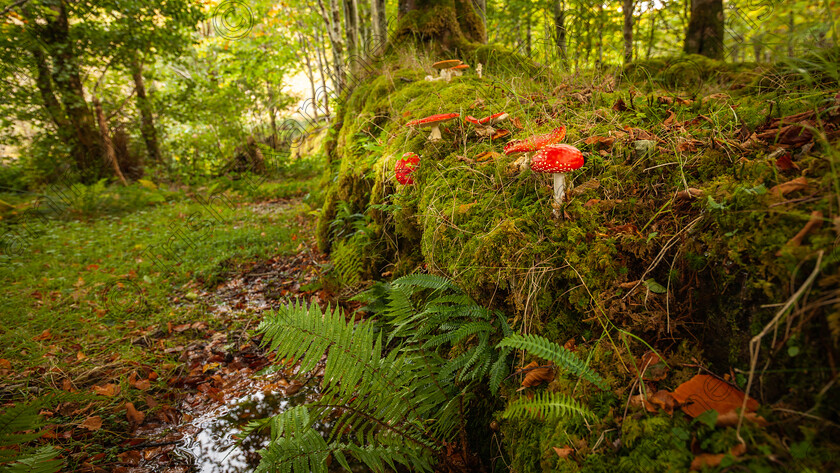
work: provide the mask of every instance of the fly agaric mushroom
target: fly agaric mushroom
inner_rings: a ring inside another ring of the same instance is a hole
[[[439,61],[433,64],[432,68],[440,70],[440,76],[449,82],[451,77],[450,69],[461,64],[462,61],[455,59],[447,60]]]
[[[414,181],[411,175],[419,165],[420,159],[418,155],[412,152],[408,152],[403,155],[401,159],[396,162],[395,171],[396,178],[399,183],[403,185],[410,185],[414,183]]]
[[[525,169],[528,165],[528,154],[541,149],[548,145],[554,144],[558,143],[564,139],[566,132],[566,128],[562,126],[546,134],[534,135],[523,140],[515,140],[508,143],[504,148],[505,155],[522,155],[511,165],[519,168],[520,171]]]
[[[459,77],[463,75],[464,70],[469,68],[470,66],[466,64],[459,64],[449,69],[449,71],[453,73],[454,75]]]
[[[500,112],[489,116],[479,120],[471,116],[467,116],[464,120],[477,126],[477,130],[476,131],[479,136],[491,136],[497,131],[491,126],[500,123],[508,119],[508,114],[504,112]]]
[[[450,113],[446,114],[440,114],[431,116],[421,119],[410,121],[404,126],[423,128],[430,127],[432,128],[431,133],[428,138],[429,141],[435,142],[441,140],[441,135],[439,125],[444,122],[456,118],[460,117],[460,113]]]
[[[566,173],[580,168],[586,162],[580,150],[572,146],[564,144],[554,144],[546,146],[538,151],[533,158],[530,167],[532,171],[542,173],[551,173],[553,177],[554,200],[555,208],[558,208],[564,198],[566,187]]]

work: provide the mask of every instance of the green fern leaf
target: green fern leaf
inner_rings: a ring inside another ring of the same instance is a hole
[[[581,360],[571,352],[555,343],[550,341],[543,337],[537,336],[531,334],[523,336],[518,334],[514,334],[502,340],[497,346],[498,348],[505,347],[510,347],[524,350],[543,359],[553,362],[559,367],[591,382],[603,390],[609,389],[604,379],[590,368]]]
[[[535,395],[533,399],[528,399],[522,398],[510,404],[506,410],[502,413],[502,418],[508,418],[522,416],[527,416],[533,418],[554,418],[570,414],[586,419],[596,419],[595,414],[585,406],[571,398],[561,393],[552,393],[544,391]]]

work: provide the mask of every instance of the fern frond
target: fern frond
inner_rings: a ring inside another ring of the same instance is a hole
[[[440,276],[425,274],[414,274],[401,277],[391,283],[396,286],[406,286],[416,288],[432,289],[434,291],[440,291],[446,289],[459,292],[461,290],[448,279]]]
[[[509,371],[508,364],[509,360],[508,359],[512,349],[508,347],[502,348],[502,349],[500,354],[490,369],[490,374],[489,387],[492,394],[495,395]]]
[[[44,433],[36,431],[43,425],[43,420],[39,413],[40,409],[53,400],[49,398],[40,398],[26,404],[20,403],[0,413],[0,447],[21,446],[20,450],[0,448],[0,470],[4,473],[55,473],[61,469],[64,462],[56,458],[59,454],[58,450],[49,446],[41,447],[36,449],[21,447],[27,443],[40,437]],[[31,433],[22,433],[35,430]]]
[[[503,339],[496,347],[509,347],[524,350],[540,358],[553,362],[559,367],[593,383],[602,390],[610,389],[604,379],[594,371],[573,353],[557,344],[545,338],[531,334],[525,335],[514,334]]]
[[[502,418],[509,418],[523,415],[534,418],[552,418],[570,414],[576,416],[586,419],[596,419],[595,414],[585,406],[571,398],[561,393],[552,393],[544,391],[535,395],[533,399],[522,398],[510,404],[502,414]]]

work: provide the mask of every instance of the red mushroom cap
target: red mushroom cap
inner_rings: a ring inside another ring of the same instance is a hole
[[[410,127],[415,126],[419,126],[421,127],[434,125],[455,118],[460,117],[460,113],[449,113],[447,114],[441,114],[433,115],[425,118],[414,120],[409,122],[404,125]]]
[[[583,166],[585,161],[580,150],[572,146],[565,144],[554,144],[546,146],[535,153],[532,159],[530,167],[532,171],[544,173],[563,173],[578,169]]]
[[[458,65],[462,63],[462,61],[457,59],[453,59],[449,60],[443,60],[433,63],[432,67],[436,69],[448,69]]]
[[[480,124],[489,124],[491,125],[505,120],[509,115],[505,112],[501,112],[499,113],[493,114],[480,120]],[[565,128],[564,130],[564,136],[565,134]]]
[[[482,124],[485,119],[480,120],[470,115],[469,115],[465,117],[465,121],[466,121],[473,124],[478,125]]]
[[[515,140],[507,144],[504,148],[504,154],[509,155],[515,153],[533,152],[549,145],[558,143],[564,139],[566,132],[565,126],[560,126],[548,134],[534,135],[523,140]]]
[[[456,70],[460,70],[465,69],[470,67],[469,65],[465,64],[460,64],[450,68],[451,69]]]
[[[410,176],[419,165],[420,159],[418,155],[412,152],[408,152],[403,155],[401,159],[396,162],[395,169],[396,178],[399,183],[405,185],[410,185],[414,183],[413,178]]]

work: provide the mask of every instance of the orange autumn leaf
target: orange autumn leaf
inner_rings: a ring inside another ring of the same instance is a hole
[[[783,196],[788,193],[801,190],[804,190],[808,188],[808,183],[806,177],[799,177],[792,180],[779,184],[775,186],[770,189],[770,193],[780,196]]]
[[[552,447],[557,454],[560,458],[567,459],[573,452],[574,454],[574,449],[566,446],[562,448],[558,447]]]
[[[691,464],[691,470],[701,470],[705,468],[713,468],[719,466],[722,460],[725,458],[726,454],[713,454],[703,453],[705,454],[700,454],[695,457]],[[746,448],[744,444],[737,444],[730,449],[729,453],[736,457],[742,455],[746,452]]]
[[[96,394],[105,396],[110,397],[116,396],[120,391],[119,385],[113,384],[108,384],[101,386],[94,386],[93,390]]]
[[[533,387],[541,384],[544,382],[551,382],[554,378],[554,371],[549,367],[541,367],[535,360],[523,368],[524,370],[528,370],[525,377],[521,383],[522,388]]]
[[[696,417],[709,410],[715,410],[720,414],[724,414],[741,407],[745,395],[743,391],[713,376],[707,375],[697,375],[681,385],[672,393],[673,398],[682,405],[682,410],[692,417]],[[754,398],[749,398],[746,407],[747,412],[758,410],[759,404]]]
[[[141,424],[145,417],[145,414],[134,407],[133,403],[127,402],[125,405],[126,413],[126,417],[128,421],[132,424],[136,425]]]
[[[102,420],[100,416],[90,416],[84,420],[80,425],[80,427],[84,428],[90,431],[95,431],[99,430],[102,426]]]
[[[32,339],[34,341],[42,341],[47,340],[52,338],[52,333],[51,335],[50,329],[45,329],[41,334],[37,336]]]

